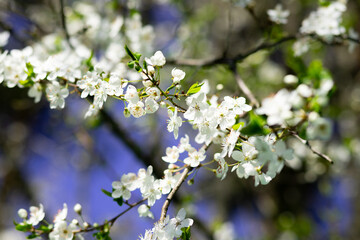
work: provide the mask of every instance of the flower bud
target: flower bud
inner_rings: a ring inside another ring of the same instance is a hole
[[[284,82],[287,84],[292,85],[298,83],[298,78],[295,76],[291,74],[287,75],[284,77]]]
[[[217,90],[220,91],[224,89],[224,85],[222,84],[217,84],[216,87]]]
[[[25,219],[26,219],[28,214],[26,210],[22,208],[18,210],[18,214],[20,218]]]
[[[152,87],[153,85],[152,81],[150,80],[146,80],[142,81],[142,82],[145,87]]]
[[[71,223],[72,224],[77,226],[79,223],[80,222],[76,219],[73,219]]]
[[[124,112],[124,116],[127,118],[131,116],[131,114],[128,108],[125,108],[123,114]]]
[[[162,101],[161,103],[160,101],[160,107],[162,108],[166,108],[166,103]]]
[[[84,221],[83,226],[85,229],[89,227],[90,226],[86,221],[85,223]],[[94,226],[95,228],[95,223]]]
[[[75,203],[74,210],[74,211],[80,215],[81,215],[82,210],[82,206],[78,203],[76,205]]]

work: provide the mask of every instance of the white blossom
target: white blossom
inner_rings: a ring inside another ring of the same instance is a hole
[[[167,130],[170,132],[174,132],[174,138],[177,139],[178,137],[178,130],[181,125],[182,125],[182,121],[181,117],[177,115],[178,109],[177,111],[177,107],[176,106],[174,111],[173,111],[169,109],[168,111],[168,115],[170,119],[168,121]]]
[[[161,51],[157,51],[152,57],[148,58],[146,58],[147,63],[154,66],[158,66],[160,67],[164,65],[165,65],[166,61],[166,60],[162,52]]]
[[[191,167],[195,167],[199,166],[200,163],[205,160],[206,156],[205,155],[205,151],[202,147],[199,151],[195,151],[191,152],[188,153],[188,157],[184,159],[184,163],[190,165]]]
[[[146,113],[152,113],[156,112],[159,108],[159,104],[152,98],[148,97],[150,98],[146,98],[145,103],[145,109]]]
[[[168,163],[174,163],[178,161],[180,153],[178,148],[175,146],[171,147],[167,147],[166,150],[166,156],[164,156],[163,155],[162,160]]]
[[[30,207],[30,216],[28,220],[27,219],[27,223],[32,225],[35,226],[44,219],[45,215],[43,205],[41,204],[39,204],[39,207],[33,206]]]
[[[53,109],[60,108],[64,108],[65,104],[65,98],[68,97],[69,93],[68,89],[66,88],[61,88],[60,84],[58,82],[54,81],[52,84],[48,84],[46,91],[47,97],[50,102],[50,108]]]
[[[171,73],[173,81],[173,84],[178,84],[183,78],[184,80],[185,74],[185,72],[179,69],[174,68]]]
[[[136,118],[138,118],[142,116],[146,113],[144,109],[144,103],[141,101],[139,101],[135,104],[129,104],[129,106],[128,107],[131,114],[133,116]]]
[[[153,219],[154,217],[153,213],[150,210],[149,206],[145,205],[147,204],[143,204],[139,206],[138,209],[138,213],[140,217],[148,217]]]
[[[290,14],[291,13],[287,10],[283,10],[283,8],[281,4],[277,4],[275,8],[276,9],[271,9],[267,10],[267,15],[268,13],[269,19],[273,22],[274,22],[278,24],[285,24],[287,23],[287,19]]]
[[[74,234],[73,232],[76,228],[77,227],[73,224],[72,223],[68,225],[66,221],[60,221],[55,223],[54,228],[52,232],[50,232],[49,237],[50,240],[72,240],[74,236]]]

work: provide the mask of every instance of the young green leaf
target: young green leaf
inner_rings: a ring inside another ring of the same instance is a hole
[[[101,189],[101,191],[105,194],[110,197],[112,197],[112,193],[104,189]]]
[[[201,86],[204,84],[202,83],[203,84],[196,83],[192,85],[189,89],[187,93],[187,95],[191,95],[196,93],[200,91],[201,90]]]
[[[137,60],[133,53],[132,52],[128,47],[126,44],[125,47],[124,46],[126,52],[131,58],[133,60]]]
[[[250,120],[248,125],[242,129],[240,130],[242,134],[250,136],[257,135],[265,135],[271,132],[270,131],[270,130],[264,127],[266,123],[266,120],[262,117],[258,115],[256,115],[252,110],[250,113],[249,111]]]

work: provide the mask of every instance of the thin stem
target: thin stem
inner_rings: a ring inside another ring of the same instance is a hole
[[[66,21],[64,9],[64,0],[60,0],[60,12],[62,27],[64,31],[65,37],[68,44],[71,49],[74,50],[74,48],[71,43],[70,40],[70,36],[68,32]]]
[[[254,95],[243,80],[240,76],[236,68],[236,65],[232,67],[232,71],[234,75],[236,81],[238,85],[242,91],[246,96],[249,100],[250,99],[251,104],[249,105],[254,105],[257,107],[259,107],[260,106],[258,101],[255,97]]]
[[[334,163],[332,159],[328,156],[316,150],[310,145],[309,141],[302,138],[296,133],[297,132],[292,131],[289,133],[296,138],[310,149],[313,153],[317,155],[321,158],[327,161],[332,164]]]
[[[147,200],[147,198],[145,198],[133,204],[127,204],[129,207],[122,212],[117,215],[111,219],[107,222],[103,224],[96,227],[92,227],[84,229],[80,229],[73,231],[73,233],[88,232],[93,231],[97,229],[101,229],[103,227],[107,224],[110,223],[110,226],[113,226],[117,219],[129,211],[133,208],[137,206]]]

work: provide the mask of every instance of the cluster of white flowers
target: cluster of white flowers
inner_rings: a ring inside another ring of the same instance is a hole
[[[139,169],[137,174],[133,173],[129,173],[122,176],[120,181],[114,181],[112,184],[113,191],[111,196],[116,199],[121,197],[125,202],[131,198],[131,192],[139,188],[143,198],[147,199],[147,206],[150,207],[154,205],[156,201],[160,199],[163,194],[168,194],[177,182],[180,176],[179,174],[172,174],[172,172],[168,170],[165,170],[163,179],[157,179],[152,175],[153,169],[151,165],[146,169]],[[140,207],[139,214],[141,216],[151,216],[153,215],[149,212],[149,208]]]
[[[342,21],[342,15],[346,10],[346,1],[341,0],[332,2],[327,6],[320,7],[314,12],[310,13],[309,17],[303,20],[302,25],[299,31],[304,34],[315,34],[327,40],[331,40],[333,36],[337,36],[345,33],[345,28],[341,25]]]
[[[155,225],[151,230],[146,230],[145,234],[144,236],[140,236],[140,240],[168,240],[176,238],[177,239],[181,236],[183,232],[182,229],[187,228],[193,225],[193,220],[189,218],[184,218],[186,217],[186,213],[184,209],[182,209],[184,208],[180,209],[176,217],[169,219],[171,218],[167,215],[164,221],[158,222]]]
[[[246,104],[246,100],[242,97],[236,98],[225,96],[223,101],[219,104],[215,95],[208,101],[206,94],[208,91],[208,83],[205,82],[200,91],[186,98],[186,102],[188,106],[187,110],[184,114],[184,118],[190,121],[199,131],[198,135],[196,136],[195,141],[199,144],[205,143],[207,145],[212,142],[219,144],[226,140],[226,135],[230,134],[228,129],[231,129],[236,122],[236,118],[248,112],[253,108],[250,105]]]
[[[35,102],[39,102],[44,91],[52,109],[65,107],[65,100],[69,94],[69,85],[82,90],[81,97],[94,96],[94,102],[84,116],[89,117],[97,113],[109,96],[121,97],[129,79],[140,79],[140,73],[126,71],[126,64],[122,61],[126,54],[123,47],[126,40],[135,51],[141,51],[146,53],[152,51],[153,31],[152,27],[142,25],[140,15],[134,14],[127,18],[111,15],[106,18],[102,19],[94,6],[76,1],[73,8],[66,8],[69,17],[68,28],[72,49],[65,40],[59,41],[59,36],[54,34],[47,35],[39,42],[20,50],[5,51],[0,56],[0,82],[9,88],[18,87],[29,87],[28,94]],[[136,117],[142,115],[143,103],[133,103],[131,109]],[[95,46],[106,46],[101,50],[105,53],[98,58],[92,57],[91,49]],[[158,106],[150,99],[145,102],[147,112],[155,112]],[[2,32],[0,38],[0,47],[6,44],[9,37],[9,32]],[[128,39],[124,39],[120,31],[124,24],[129,30],[124,32]],[[87,72],[88,66],[84,66],[85,61],[96,68],[92,72]]]
[[[297,86],[296,90],[290,91],[286,89],[282,89],[275,94],[274,96],[263,99],[262,103],[260,108],[256,109],[256,113],[263,115],[267,115],[267,122],[269,126],[279,125],[283,127],[288,126],[294,126],[306,118],[306,103],[312,100],[316,100],[317,103],[321,106],[325,106],[328,102],[328,95],[329,91],[333,88],[333,80],[329,78],[325,78],[320,81],[320,86],[315,89],[308,85],[303,83]],[[284,77],[284,81],[293,86],[298,80],[294,75],[288,75]]]
[[[240,178],[247,178],[250,176],[254,176],[255,180],[255,187],[260,183],[264,185],[268,183],[281,171],[284,166],[286,160],[291,160],[293,157],[293,150],[286,148],[284,141],[280,140],[275,142],[274,138],[270,136],[263,137],[251,137],[246,141],[242,142],[242,151],[235,150],[232,154],[232,158],[240,163],[236,165],[232,168],[232,171],[236,171],[237,176]],[[265,166],[267,166],[267,170],[265,173]]]
[[[138,208],[138,216],[154,218],[151,208],[163,195],[168,194],[182,181],[179,171],[184,168],[189,169],[198,168],[214,162],[218,168],[212,170],[222,181],[227,175],[230,168],[240,178],[254,177],[256,186],[260,184],[268,184],[283,168],[286,161],[293,159],[293,150],[288,148],[283,140],[282,131],[288,127],[295,128],[305,122],[307,139],[329,140],[331,133],[331,122],[325,118],[321,117],[311,107],[312,103],[321,106],[327,105],[329,93],[333,87],[333,81],[326,77],[320,80],[316,88],[309,83],[299,83],[299,78],[288,74],[283,80],[294,90],[282,89],[272,96],[262,100],[262,105],[253,112],[267,116],[265,130],[273,129],[273,133],[265,136],[246,136],[242,130],[247,124],[244,118],[252,109],[244,97],[235,97],[225,96],[219,100],[216,95],[208,96],[210,90],[208,81],[193,85],[186,94],[181,89],[181,82],[187,74],[179,68],[173,68],[171,72],[171,85],[164,91],[160,86],[160,70],[166,63],[166,59],[162,52],[158,51],[149,58],[145,57],[141,66],[139,51],[148,55],[154,50],[150,46],[154,36],[152,27],[142,25],[140,14],[132,14],[127,18],[112,16],[104,20],[92,5],[76,3],[73,9],[69,8],[66,13],[71,19],[68,26],[72,48],[64,41],[58,44],[55,35],[46,36],[40,43],[23,49],[5,52],[0,55],[0,82],[11,89],[16,86],[21,88],[28,87],[28,95],[39,103],[44,92],[52,109],[65,107],[65,101],[71,88],[83,98],[94,99],[84,117],[90,117],[96,115],[110,97],[122,100],[125,105],[124,116],[139,118],[147,114],[155,113],[162,106],[166,108],[168,113],[167,130],[173,133],[176,140],[179,136],[179,131],[183,123],[182,116],[198,131],[194,141],[203,146],[198,149],[192,146],[188,135],[182,134],[179,145],[167,148],[162,160],[169,164],[162,179],[155,179],[152,166],[139,169],[137,173],[125,173],[119,181],[112,182],[111,197],[132,206],[129,202],[133,191],[139,190],[143,199],[148,204],[141,204]],[[346,29],[341,25],[341,15],[346,9],[345,2],[339,0],[317,10],[303,21],[300,32],[305,35],[315,34],[325,40],[344,34]],[[139,239],[171,239],[181,237],[185,228],[192,226],[193,220],[185,217],[185,210],[181,209],[175,218],[166,217],[165,220],[157,222],[153,229],[146,231],[145,236]],[[88,227],[87,222],[82,225],[75,219],[70,222],[66,221],[68,209],[66,203],[55,219],[49,235],[50,240],[71,240],[75,235],[81,239],[81,235],[75,234]],[[19,224],[37,226],[46,217],[41,203],[39,207],[31,206],[29,219],[26,210],[20,209],[18,214],[24,221]],[[267,11],[269,19],[278,24],[286,24],[290,12],[278,4],[275,8]],[[311,38],[307,36],[296,41],[293,47],[295,55],[299,56],[309,49],[309,42]],[[212,161],[205,163],[207,149],[213,142],[216,146]],[[102,57],[92,52],[91,42],[104,46]],[[9,36],[5,33],[0,33],[0,48],[6,44]],[[235,3],[243,7],[249,7],[251,0],[236,0]],[[132,59],[127,65],[137,71],[126,71],[127,54]],[[81,205],[76,205],[73,210],[81,216]],[[123,48],[125,40],[131,48]],[[184,100],[184,107],[175,100]],[[176,166],[177,162],[183,162],[183,167]],[[354,32],[350,32],[354,38],[358,37]],[[124,34],[120,34],[120,29],[125,29]],[[274,130],[279,126],[283,130]],[[229,159],[236,163],[228,163]]]
[[[67,204],[63,203],[63,209],[58,212],[58,214],[54,217],[53,226],[50,225],[51,232],[49,234],[49,240],[72,240],[74,237],[74,231],[78,231],[80,226],[78,219],[73,219],[68,225],[67,219],[68,209]],[[33,206],[30,207],[30,215],[27,220],[28,215],[26,209],[19,209],[18,212],[19,217],[23,219],[24,221],[18,225],[23,225],[28,224],[34,227],[44,220],[45,216],[44,208],[42,204],[40,204],[39,207]],[[77,203],[74,207],[74,211],[81,215],[81,205]],[[78,240],[82,240],[84,239],[81,234],[77,234],[76,236]]]

